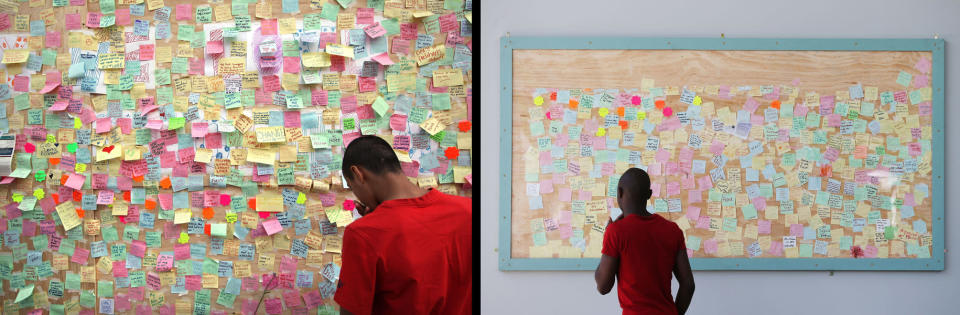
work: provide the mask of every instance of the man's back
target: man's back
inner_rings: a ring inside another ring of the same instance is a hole
[[[676,224],[655,214],[650,216],[628,215],[608,225],[604,237],[602,253],[608,256],[619,258],[619,266],[617,284],[619,300],[625,314],[639,313],[650,314],[676,314],[677,310],[671,294],[671,274],[676,263],[677,252],[685,249],[683,234]]]
[[[430,314],[470,313],[472,280],[471,202],[468,198],[446,195],[436,190],[432,190],[420,198],[390,200],[381,204],[371,213],[348,226],[344,236],[344,250],[341,284],[335,300],[343,307],[356,314],[382,313]]]

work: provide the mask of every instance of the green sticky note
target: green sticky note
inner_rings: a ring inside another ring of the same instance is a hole
[[[52,49],[44,49],[42,52],[42,64],[45,65],[51,66],[55,66],[57,54],[57,51]]]
[[[211,224],[211,234],[212,236],[221,237],[226,237],[227,225],[223,223],[213,223],[215,224]]]
[[[319,30],[321,27],[321,23],[320,19],[322,18],[321,14],[308,14],[304,16],[303,24],[304,22],[304,30]]]
[[[897,83],[904,86],[909,86],[909,85],[912,80],[912,76],[909,72],[901,71],[898,76],[896,80],[896,84]]]
[[[115,13],[115,4],[114,0],[100,0],[100,5],[101,13],[104,14],[111,14]]]
[[[212,7],[205,6],[203,7],[197,7],[195,10],[195,18],[197,21],[197,23],[212,23]]]
[[[382,117],[384,116],[389,108],[389,106],[384,99],[380,96],[378,96],[375,101],[372,105],[372,107],[377,115],[377,116]]]
[[[97,295],[103,297],[112,297],[113,295],[113,281],[99,280],[97,285],[98,289],[97,291]]]
[[[884,235],[885,239],[889,240],[893,240],[895,237],[897,227],[893,226],[886,226],[884,230]]]
[[[16,297],[15,302],[18,303],[32,296],[35,286],[34,284],[30,284],[25,287],[19,290],[19,291]]]
[[[248,5],[246,2],[236,1],[232,3],[231,8],[231,12],[233,16],[248,15]]]
[[[355,127],[355,119],[351,117],[343,120],[343,128],[346,129],[354,129]]]
[[[171,73],[180,74],[188,74],[188,59],[183,57],[173,57],[170,70]],[[158,91],[159,94],[159,88]]]
[[[194,39],[194,35],[195,29],[193,24],[189,24],[183,23],[184,24],[179,24],[178,29],[178,40],[185,41],[191,41]]]
[[[335,4],[329,2],[325,2],[323,6],[320,15],[321,18],[331,21],[336,22],[337,20],[337,16],[339,13],[340,7]]]
[[[396,18],[393,18],[389,19],[385,19],[380,22],[382,27],[387,31],[387,36],[396,35],[396,34],[400,34],[401,32],[398,20]]]
[[[78,147],[79,146],[75,143],[69,143],[68,145],[67,143],[67,148],[68,152],[73,153],[75,153]]]
[[[173,130],[178,129],[184,127],[185,123],[185,118],[183,117],[173,117],[169,119],[168,130]]]

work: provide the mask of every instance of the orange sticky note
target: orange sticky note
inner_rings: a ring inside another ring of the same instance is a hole
[[[771,102],[771,107],[779,110],[780,108],[781,102],[779,100],[775,100]]]
[[[658,110],[662,110],[665,106],[665,101],[663,100],[656,100],[655,102],[655,106]]]

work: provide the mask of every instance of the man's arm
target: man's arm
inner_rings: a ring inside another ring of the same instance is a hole
[[[686,312],[692,299],[695,287],[694,280],[687,253],[685,248],[681,248],[677,253],[675,266],[674,267],[673,272],[677,279],[679,286],[675,302],[679,314],[682,315]]]
[[[619,265],[619,258],[602,254],[600,263],[595,272],[595,279],[599,293],[604,295],[610,292],[615,282],[615,278]]]

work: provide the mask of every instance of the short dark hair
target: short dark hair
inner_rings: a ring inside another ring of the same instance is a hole
[[[351,141],[344,152],[342,164],[342,172],[344,177],[352,180],[353,176],[349,169],[350,167],[355,165],[361,167],[378,175],[388,172],[400,173],[402,171],[399,159],[390,144],[378,136],[364,135]]]

